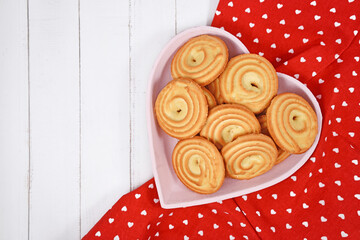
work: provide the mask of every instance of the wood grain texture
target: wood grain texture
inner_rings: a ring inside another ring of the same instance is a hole
[[[30,78],[30,183],[30,206],[29,239],[80,239],[80,181],[79,114],[79,37],[78,14],[78,2],[70,0],[47,1],[29,0],[29,40],[30,66],[29,70]]]
[[[131,59],[131,148],[131,189],[135,189],[153,176],[148,141],[145,108],[146,94],[148,81],[152,67],[158,55],[167,42],[175,35],[175,1],[164,1],[160,0],[152,1],[143,1],[131,0],[131,33],[130,37]]]
[[[1,1],[0,6],[0,114],[0,191],[1,195],[0,200],[0,239],[27,239],[28,233],[28,169],[29,165],[28,124],[28,72],[27,29],[27,4],[26,0],[15,0],[13,1]]]
[[[81,236],[85,235],[102,216],[121,196],[130,190],[130,121],[129,56],[129,5],[128,1],[108,0],[102,1],[92,0],[80,1],[80,54],[81,62],[81,219]]]
[[[195,1],[189,0],[176,0],[176,24],[177,34],[187,29],[192,27],[203,26],[210,26],[218,4],[218,0],[199,0]]]

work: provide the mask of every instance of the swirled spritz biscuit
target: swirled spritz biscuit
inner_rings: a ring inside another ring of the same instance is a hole
[[[207,100],[209,109],[210,109],[216,106],[217,104],[217,102],[214,96],[213,95],[207,88],[203,87],[202,88],[203,92]]]
[[[239,137],[234,141],[227,144],[222,148],[221,152],[224,158],[225,162],[225,167],[227,172],[230,177],[237,179],[250,179],[254,177],[258,176],[266,172],[272,168],[275,163],[278,154],[277,149],[272,139],[266,135],[260,134],[247,134]]]
[[[291,155],[291,154],[278,147],[277,150],[278,148],[278,156],[276,161],[275,164],[277,164],[283,161]]]
[[[290,153],[302,153],[309,149],[315,140],[318,130],[317,117],[314,111],[307,101],[297,94],[291,93],[282,93],[273,99],[267,111],[267,126],[270,133],[276,144],[282,149]]]
[[[219,86],[221,95],[226,103],[236,103],[244,105],[256,114],[260,113],[269,105],[272,98],[276,95],[278,88],[278,78],[275,70],[272,64],[263,57],[256,54],[243,54],[232,58],[229,62],[226,68],[219,78],[220,82]]]
[[[265,114],[257,117],[259,121],[261,128],[261,133],[266,135],[270,137],[272,137],[271,136],[268,130],[267,125],[266,116]],[[277,164],[281,162],[286,159],[286,158],[290,156],[290,153],[287,152],[277,146],[278,152],[278,156],[275,162],[275,164]]]
[[[267,114],[263,114],[258,116],[257,117],[257,118],[259,122],[261,129],[261,133],[266,134],[264,135],[270,136],[270,133],[268,132],[266,118],[267,120],[266,115]]]
[[[205,125],[208,113],[208,103],[201,87],[193,81],[188,79],[176,79],[168,83],[161,91],[158,95],[155,104],[155,113],[159,126],[169,135],[179,139],[183,139],[195,136],[203,127]]]
[[[208,85],[206,86],[209,90],[214,96],[218,104],[222,104],[224,103],[224,99],[221,97],[219,85],[219,78],[217,78],[217,79]]]
[[[193,79],[197,83],[202,86],[208,85],[218,77],[224,70],[228,61],[228,49],[223,40],[215,36],[207,35],[201,35],[191,39],[182,46],[176,53],[171,64],[171,73],[173,78],[180,78],[180,77]]]
[[[196,137],[191,138],[179,141],[175,147],[172,154],[172,159],[173,167],[177,176],[184,185],[193,191],[204,194],[208,194],[216,192],[222,185],[225,177],[225,170],[222,156],[215,146],[204,138],[196,136]]]
[[[217,106],[210,110],[207,121],[200,133],[200,135],[206,138],[212,142],[220,149],[226,144],[234,140],[239,136],[246,134],[255,133],[260,133],[260,125],[253,112],[252,112],[247,108],[241,105],[237,104],[223,104]]]

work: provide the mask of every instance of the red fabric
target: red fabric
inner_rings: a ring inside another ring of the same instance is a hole
[[[310,160],[290,178],[269,188],[237,198],[200,206],[169,210],[160,208],[153,179],[136,190],[122,197],[105,215],[83,239],[227,239],[360,239],[360,96],[360,38],[358,33],[360,18],[360,0],[338,1],[320,0],[314,1],[281,1],[259,0],[227,1],[220,0],[212,25],[217,27],[221,27],[235,35],[247,46],[250,52],[261,54],[273,63],[277,70],[295,77],[307,85],[319,101],[324,117],[322,134],[317,148]]]

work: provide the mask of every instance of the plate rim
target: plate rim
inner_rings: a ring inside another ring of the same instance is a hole
[[[180,207],[178,203],[165,203],[164,196],[160,184],[159,176],[156,167],[154,144],[152,140],[153,131],[151,125],[152,118],[154,117],[152,102],[153,94],[153,82],[154,76],[160,61],[161,61],[162,57],[169,47],[180,38],[193,32],[195,33],[200,30],[205,30],[209,32],[207,34],[218,33],[222,35],[225,35],[236,42],[248,52],[249,52],[245,45],[237,38],[232,34],[220,28],[205,26],[196,27],[190,28],[174,36],[161,50],[153,65],[147,86],[146,103],[146,113],[147,129],[150,151],[150,156],[152,164],[152,169],[161,207],[167,209],[168,209],[201,205],[219,201],[219,196],[210,196],[205,199],[198,199],[185,202]],[[322,124],[323,118],[320,106],[317,100],[311,91],[301,82],[285,73],[277,72],[277,75],[284,78],[289,78],[296,84],[303,84],[299,86],[307,95],[311,100],[314,105],[318,120],[318,133],[316,136],[315,140],[310,149],[304,153],[304,160],[300,161],[283,174],[279,175],[274,179],[250,188],[240,191],[244,193],[234,192],[226,193],[221,196],[221,200],[237,197],[267,188],[283,181],[300,169],[309,159],[312,154],[315,150],[319,142],[322,129]],[[206,34],[205,32],[197,35]]]

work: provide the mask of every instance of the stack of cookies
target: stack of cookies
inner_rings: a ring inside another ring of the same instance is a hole
[[[307,101],[295,93],[284,93],[277,95],[278,87],[278,79],[275,69],[269,61],[257,54],[241,54],[228,60],[228,47],[218,36],[203,35],[192,38],[187,42],[176,52],[171,65],[171,72],[173,79],[161,91],[157,97],[155,105],[155,113],[159,126],[169,135],[180,140],[174,148],[172,156],[173,167],[177,176],[184,185],[195,192],[206,194],[216,192],[223,183],[225,176],[241,180],[256,177],[268,171],[275,165],[286,159],[289,155],[302,153],[311,147],[317,134],[317,116]]]

